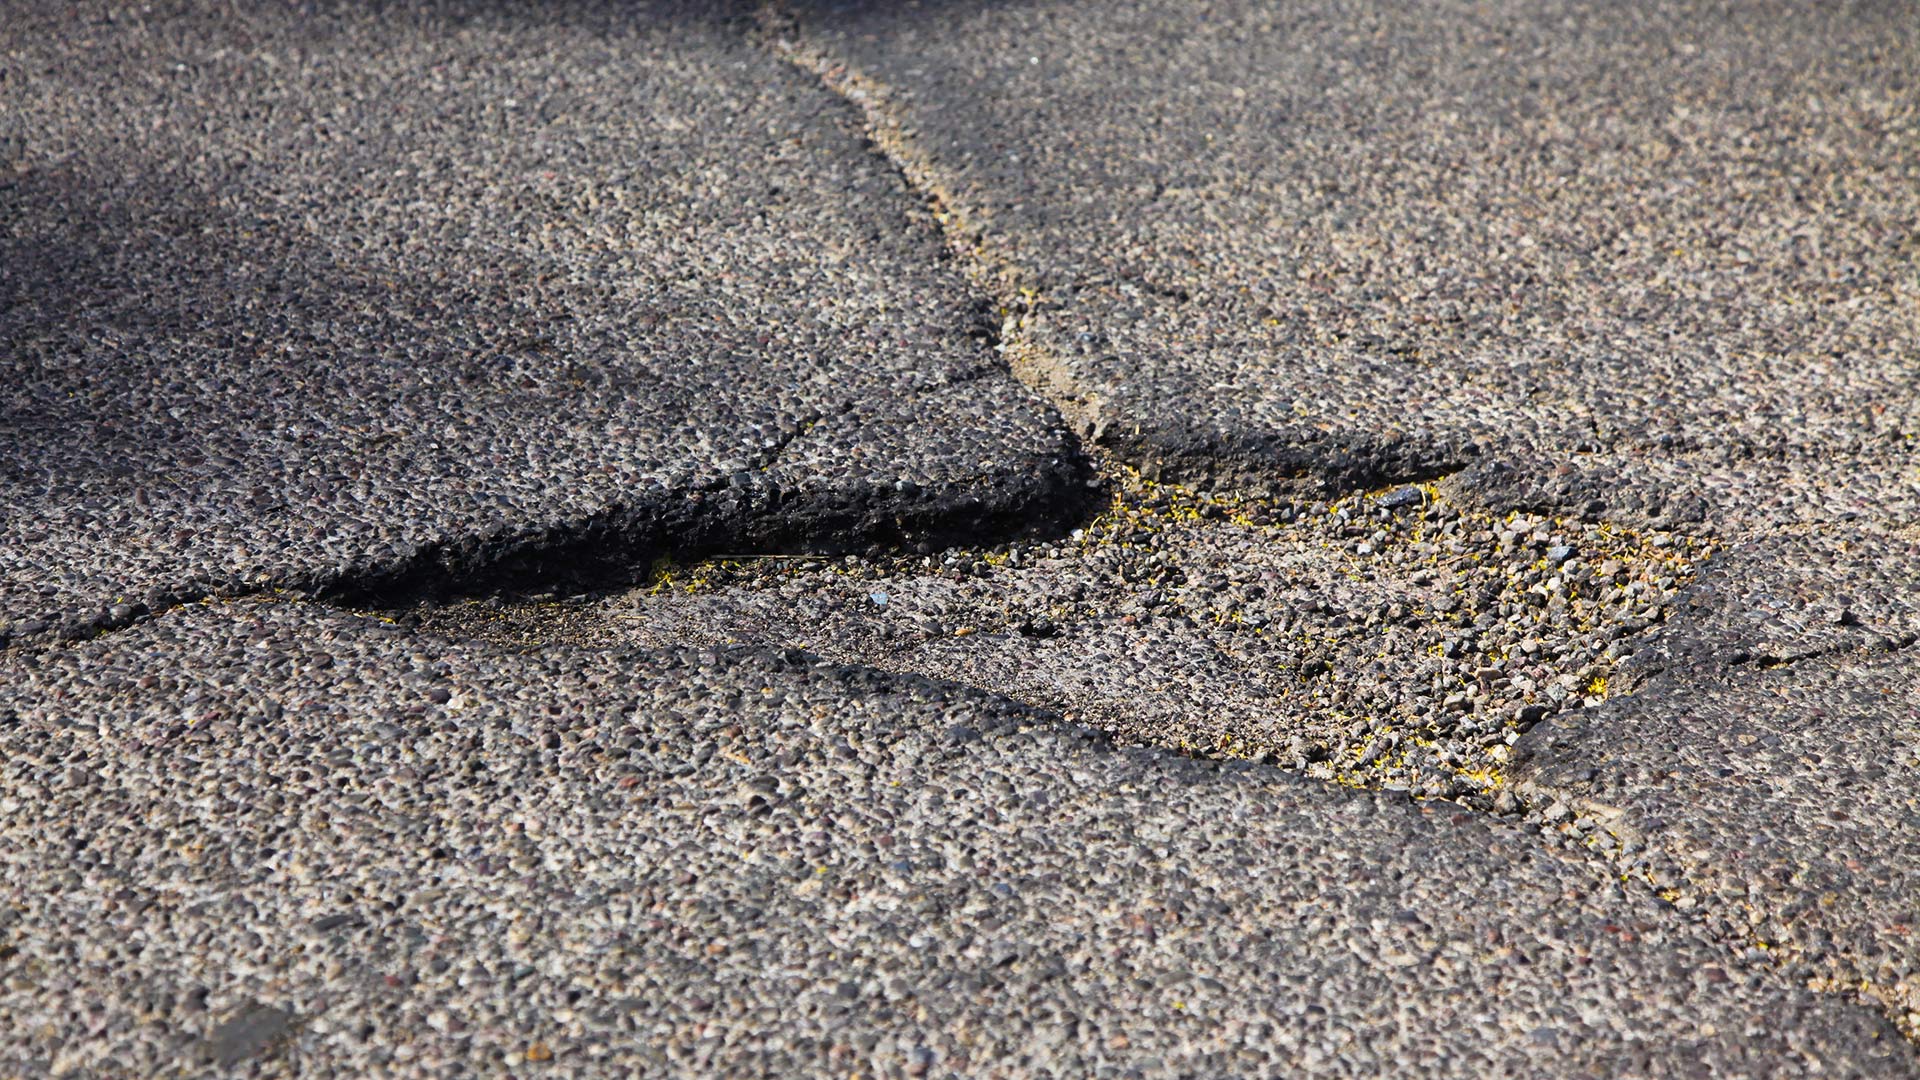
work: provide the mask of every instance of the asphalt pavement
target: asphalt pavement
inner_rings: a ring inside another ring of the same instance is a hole
[[[849,546],[1042,524],[1071,511],[1085,465],[1054,412],[994,363],[976,307],[915,200],[862,144],[855,120],[827,90],[754,44],[705,5],[437,5],[373,12],[354,5],[179,6],[146,14],[112,5],[46,5],[7,19],[8,107],[0,119],[7,207],[0,259],[6,441],[0,460],[0,636],[70,636],[202,596],[279,589],[326,593],[641,566],[666,549],[833,539]]]
[[[1914,87],[1920,68],[1911,3],[1818,7],[1786,3],[1181,3],[850,3],[795,3],[792,52],[861,104],[892,154],[947,206],[954,242],[977,253],[1010,306],[1026,364],[1093,440],[1169,477],[1374,484],[1444,474],[1489,459],[1535,454],[1562,468],[1625,468],[1628,503],[1733,482],[1715,511],[1751,522],[1742,502],[1810,473],[1913,511],[1914,355],[1920,332],[1914,263],[1920,196]],[[1796,489],[1789,506],[1802,517],[1824,516],[1828,493]]]
[[[441,640],[378,619],[283,601],[198,603],[74,648],[8,657],[4,683],[9,958],[4,997],[14,1068],[60,1075],[156,1075],[211,1067],[229,1075],[679,1074],[1080,1075],[1170,1074],[1675,1075],[1693,1071],[1909,1076],[1917,1055],[1879,1016],[1749,964],[1611,868],[1556,853],[1451,804],[1341,790],[1263,765],[1224,766],[1162,751],[1117,749],[1104,734],[969,688],[765,650],[513,650]]]
[[[0,26],[0,1077],[244,1075],[1345,1076],[1920,1076],[1920,273],[1920,6],[1774,2],[914,2],[265,4],[17,3]]]

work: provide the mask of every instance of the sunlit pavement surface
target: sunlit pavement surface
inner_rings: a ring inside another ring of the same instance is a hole
[[[0,36],[0,1076],[1916,1076],[1920,1062],[1920,5],[1531,2],[484,3],[447,0],[390,10],[344,3],[14,3]]]

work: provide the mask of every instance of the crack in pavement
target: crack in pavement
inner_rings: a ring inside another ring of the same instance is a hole
[[[1065,434],[1051,474],[1007,505],[983,508],[967,490],[870,489],[819,497],[768,476],[829,414],[815,408],[762,444],[734,474],[534,529],[507,529],[418,546],[383,568],[360,562],[281,582],[359,605],[415,604],[409,627],[510,638],[544,618],[518,609],[478,614],[446,598],[496,589],[602,590],[667,552],[652,587],[625,594],[626,613],[591,612],[569,633],[614,633],[678,644],[748,632],[768,645],[801,636],[846,661],[932,674],[1023,699],[1198,758],[1263,758],[1323,780],[1447,799],[1584,839],[1620,814],[1595,802],[1572,811],[1535,788],[1505,779],[1508,749],[1534,725],[1619,696],[1611,665],[1665,615],[1696,561],[1690,537],[1660,539],[1539,513],[1550,502],[1517,503],[1505,515],[1450,504],[1431,486],[1355,494],[1370,484],[1444,479],[1458,486],[1468,453],[1391,439],[1264,437],[1260,455],[1230,441],[1185,443],[1181,462],[1139,454],[1154,433],[1114,430],[1115,414],[1030,332],[1052,303],[1022,270],[995,256],[886,103],[885,88],[813,49],[778,4],[763,7],[755,32],[783,60],[814,75],[864,122],[870,147],[927,206],[947,246],[1002,320],[981,335],[1024,384],[1059,405],[1093,443],[1124,449],[1147,474],[1115,477],[1124,498],[1098,517],[1083,516],[1089,470],[1084,449]],[[1155,483],[1155,476],[1191,467],[1252,492],[1276,468],[1343,497],[1321,504],[1279,504]],[[717,549],[749,554],[804,548],[818,564],[780,573],[708,563],[690,592],[676,590],[677,563]],[[935,393],[1001,373],[982,363],[933,387]],[[1012,539],[1078,522],[1067,544]],[[1268,526],[1292,527],[1299,544],[1266,544]],[[1189,294],[1138,278],[1139,288],[1186,302]],[[146,611],[132,607],[92,628],[137,621]],[[820,557],[865,545],[868,553],[835,565]],[[914,565],[909,548],[946,548]],[[1684,519],[1652,507],[1648,522]],[[507,628],[479,626],[496,613]]]
[[[1029,273],[991,248],[937,168],[913,142],[909,129],[886,105],[885,85],[811,45],[797,16],[778,0],[771,0],[757,8],[756,33],[763,45],[773,54],[815,78],[855,114],[873,152],[889,164],[909,191],[922,200],[965,277],[990,300],[1000,319],[993,343],[1017,378],[1060,410],[1096,446],[1104,442],[1107,420],[1099,408],[1099,395],[1081,386],[1066,366],[1025,332],[1030,318],[1049,303]]]
[[[1450,448],[1435,456],[1431,449],[1387,442],[1340,445],[1311,434],[1274,433],[1257,446],[1143,430],[1076,378],[1065,358],[1051,354],[1033,329],[1052,304],[1036,276],[996,249],[956,195],[957,178],[946,174],[917,141],[912,121],[880,79],[812,42],[784,3],[763,6],[761,24],[774,50],[816,75],[861,114],[874,145],[928,202],[971,280],[998,299],[1004,318],[1002,337],[1016,373],[1073,419],[1086,439],[1159,476],[1198,475],[1244,492],[1260,489],[1276,470],[1338,492],[1421,472],[1444,481],[1442,488],[1458,501],[1498,513],[1569,514],[1585,520],[1682,529],[1737,542],[1752,538],[1750,497],[1734,479],[1742,476],[1778,498],[1790,519],[1844,520],[1860,513],[1851,482],[1823,492],[1819,472],[1780,439],[1732,438],[1714,455],[1701,454],[1705,444],[1670,435],[1633,440],[1630,432],[1604,430],[1597,415],[1587,419],[1598,445],[1576,447],[1584,453],[1515,462],[1488,458],[1481,447]],[[1605,826],[1620,819],[1621,810],[1531,784],[1505,786],[1506,808],[1539,830],[1542,840],[1591,857],[1614,859],[1645,848],[1644,841],[1614,835]],[[1717,658],[1730,668],[1774,673],[1839,656],[1848,645],[1829,644],[1797,649],[1724,650]],[[1669,665],[1649,657],[1623,669],[1613,708]],[[1900,992],[1886,992],[1877,1001],[1909,1036],[1920,1036],[1919,1014]],[[1699,909],[1693,916],[1725,945],[1752,955],[1754,938],[1713,922]],[[1920,634],[1894,632],[1871,644],[1884,656],[1910,648]],[[1682,898],[1673,885],[1643,878],[1629,864],[1622,875],[1669,899]],[[1897,459],[1861,490],[1900,490]],[[1699,640],[1688,647],[1711,652],[1723,648],[1717,640]],[[1715,466],[1696,479],[1690,466],[1697,459]],[[1846,989],[1830,978],[1821,989]],[[1678,452],[1685,460],[1656,460]],[[1754,477],[1777,476],[1777,486]],[[1143,276],[1137,286],[1155,292]]]
[[[1404,793],[1422,802],[1454,803],[1540,845],[1605,868],[1750,964],[1767,965],[1803,982],[1793,956],[1719,920],[1677,864],[1648,858],[1656,844],[1623,820],[1623,810],[1511,773],[1511,747],[1554,725],[1629,706],[1646,680],[1629,676],[1638,654],[1672,626],[1693,574],[1715,566],[1713,547],[1688,537],[1460,510],[1434,490],[1398,489],[1319,504],[1280,504],[1159,484],[1119,471],[1115,503],[1063,543],[1010,544],[917,558],[732,560],[660,565],[649,586],[598,598],[508,598],[396,613],[420,632],[520,648],[733,645],[805,649],[830,661],[955,682],[1100,729],[1120,741],[1210,761],[1268,763],[1330,784]],[[1555,575],[1577,583],[1567,602],[1583,604],[1588,587],[1623,598],[1612,611],[1586,612],[1611,645],[1596,655],[1552,656],[1565,644],[1524,616],[1514,633],[1482,620],[1524,598],[1530,616],[1556,603]],[[1464,550],[1419,553],[1453,521],[1501,525],[1493,535],[1456,527]],[[1546,664],[1529,663],[1536,643]]]
[[[1235,488],[1255,495],[1306,491],[1329,496],[1379,486],[1429,482],[1458,472],[1480,456],[1481,447],[1421,442],[1397,433],[1329,431],[1317,426],[1268,431],[1213,429],[1191,417],[1156,417],[1165,430],[1145,431],[1142,413],[1113,411],[1101,390],[1084,384],[1062,358],[1042,344],[1032,325],[1060,305],[1035,274],[995,248],[942,171],[916,143],[910,126],[890,105],[887,85],[813,44],[799,18],[783,0],[769,0],[758,8],[756,32],[768,50],[818,79],[856,114],[872,149],[896,171],[909,190],[923,200],[961,270],[996,306],[1002,320],[995,348],[1005,356],[1014,375],[1057,408],[1090,444],[1106,449],[1152,478]],[[1136,277],[1138,287],[1183,304],[1191,299],[1185,288],[1158,286]]]
[[[1901,773],[1920,767],[1912,677],[1887,656],[1832,654],[1800,663],[1683,681],[1664,674],[1577,724],[1542,726],[1520,743],[1513,789],[1527,807],[1526,823],[1570,851],[1585,851],[1673,905],[1750,962],[1766,962],[1795,981],[1878,1010],[1914,1042],[1920,1042],[1920,978],[1909,940],[1915,840]],[[1809,769],[1771,769],[1765,761],[1822,762]]]
[[[760,9],[768,44],[843,95],[876,144],[938,213],[954,254],[1000,305],[1035,359],[1024,375],[1077,422],[1083,434],[1154,476],[1241,487],[1320,484],[1329,492],[1423,478],[1504,453],[1542,452],[1561,467],[1603,460],[1626,483],[1582,485],[1581,498],[1637,500],[1667,486],[1731,518],[1846,513],[1845,504],[1920,497],[1898,449],[1916,431],[1899,332],[1912,309],[1875,233],[1782,187],[1796,167],[1750,171],[1740,124],[1715,128],[1665,164],[1618,158],[1620,129],[1657,133],[1675,102],[1697,94],[1696,115],[1749,115],[1718,86],[1691,84],[1678,68],[1600,65],[1591,53],[1544,61],[1557,37],[1515,9],[1493,18],[1543,49],[1487,66],[1455,34],[1476,21],[1459,10],[1377,28],[1433,78],[1367,59],[1330,9],[1298,9],[1300,42],[1261,31],[1260,7],[1210,11],[1218,24],[1182,32],[1151,4],[1109,14],[986,4],[936,30],[897,6],[779,0]],[[1781,235],[1700,197],[1728,183],[1817,233],[1831,228],[1850,253],[1823,274],[1803,257],[1749,260]],[[1821,130],[1823,151],[1844,144],[1860,158],[1795,159],[1849,181],[1911,166],[1864,119],[1813,109],[1794,130]],[[1793,83],[1796,18],[1724,20],[1704,12],[1697,29],[1747,48],[1775,33],[1786,39],[1754,53],[1754,73]],[[1604,222],[1639,233],[1644,209],[1690,271],[1671,280],[1602,241],[1554,243]],[[1867,279],[1851,298],[1896,336],[1842,339],[1821,308],[1843,266]],[[1647,17],[1592,9],[1585,29],[1659,53],[1668,36]],[[1842,87],[1898,85],[1900,68],[1853,53],[1820,74]],[[1515,121],[1511,104],[1543,95],[1566,110],[1552,133]],[[1672,175],[1687,177],[1688,198],[1647,207],[1629,194]],[[1909,186],[1862,184],[1861,198],[1910,219]],[[1873,41],[1872,21],[1838,21],[1836,43]],[[1191,292],[1193,306],[1156,302],[1161,276]],[[1503,138],[1464,138],[1451,124],[1464,114]],[[1820,483],[1833,454],[1852,459],[1845,484]],[[1209,83],[1215,61],[1237,72],[1238,82]],[[1594,161],[1558,157],[1583,140]],[[1581,79],[1608,87],[1604,95],[1571,92]],[[1716,447],[1720,457],[1658,460]],[[1600,182],[1616,167],[1640,183]],[[1848,80],[1847,63],[1875,74]],[[1165,196],[1179,208],[1148,213]]]
[[[201,597],[284,589],[329,596],[485,588],[496,578],[630,578],[663,550],[781,550],[951,543],[1055,526],[1077,513],[1089,471],[1077,442],[1045,404],[995,368],[986,327],[890,168],[870,156],[826,89],[760,49],[731,21],[688,9],[654,21],[610,6],[480,22],[454,42],[430,13],[346,13],[313,27],[271,10],[242,27],[188,6],[149,25],[101,24],[120,77],[102,85],[74,42],[26,31],[6,41],[46,74],[0,125],[8,218],[0,228],[5,445],[0,455],[0,636],[14,643],[88,636]],[[248,58],[280,40],[301,42],[297,99],[274,111],[289,73]],[[486,93],[426,90],[418,75],[460,60]],[[162,85],[185,75],[210,80],[191,110]],[[207,45],[199,67],[178,67],[175,35]],[[535,138],[518,121],[562,124],[567,140]],[[429,144],[446,162],[418,167]]]
[[[1704,921],[1716,935],[1751,953],[1763,954],[1811,986],[1852,996],[1881,1010],[1910,1037],[1920,1041],[1920,958],[1909,942],[1914,868],[1920,860],[1909,777],[1920,762],[1920,710],[1910,652],[1920,634],[1908,581],[1915,551],[1910,530],[1856,528],[1791,529],[1736,543],[1710,565],[1664,625],[1619,673],[1626,694],[1590,715],[1557,718],[1532,732],[1517,746],[1516,792],[1543,811],[1542,824],[1582,844]]]

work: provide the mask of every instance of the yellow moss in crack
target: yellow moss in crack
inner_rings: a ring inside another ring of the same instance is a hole
[[[718,578],[742,567],[740,560],[720,558],[703,560],[689,564],[678,563],[669,556],[661,556],[651,563],[644,588],[647,595],[655,596],[677,592],[694,594],[712,591],[721,587],[722,583]]]
[[[1118,537],[1138,530],[1156,534],[1172,526],[1197,524],[1209,519],[1204,509],[1210,507],[1215,516],[1241,528],[1260,528],[1249,511],[1263,503],[1250,498],[1202,497],[1199,492],[1184,485],[1148,479],[1129,466],[1117,467],[1118,481],[1109,506],[1073,536],[1083,551],[1109,547],[1133,551],[1137,546]]]
[[[1505,787],[1509,780],[1504,770],[1495,765],[1488,764],[1455,771],[1457,776],[1474,783],[1488,790],[1497,790]]]
[[[674,590],[679,580],[678,565],[670,557],[663,555],[654,560],[649,569],[646,589],[649,595],[660,595]]]

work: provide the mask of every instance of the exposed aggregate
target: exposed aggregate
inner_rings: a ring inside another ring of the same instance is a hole
[[[1320,778],[1494,805],[1509,745],[1542,717],[1598,704],[1608,693],[1610,675],[1713,548],[1694,537],[1533,516],[1465,511],[1428,485],[1305,503],[1238,498],[1160,484],[1120,471],[1109,508],[1065,539],[888,559],[717,559],[686,567],[661,564],[649,585],[597,603],[479,602],[422,611],[429,627],[504,641],[766,644],[809,648],[833,659],[954,679],[1053,709],[1131,740],[1207,755],[1271,760]]]

